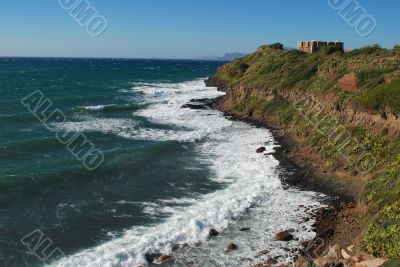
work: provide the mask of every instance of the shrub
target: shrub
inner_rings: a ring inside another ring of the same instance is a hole
[[[241,74],[244,74],[247,70],[249,67],[249,65],[247,63],[243,62],[242,61],[239,65],[239,70]]]
[[[400,236],[399,234],[400,230],[400,226],[397,224],[395,224],[385,227],[375,224],[370,224],[368,228],[367,234],[365,240],[367,244],[368,251],[376,256],[380,256],[392,258],[400,258]]]
[[[342,48],[337,47],[335,46],[329,45],[327,46],[322,46],[319,50],[320,53],[324,55],[330,55],[337,52],[344,52]]]
[[[350,56],[365,55],[369,55],[375,53],[379,51],[383,51],[386,49],[383,49],[381,45],[377,44],[373,44],[375,45],[371,45],[363,47],[358,49],[352,50],[349,54]]]
[[[368,107],[375,109],[382,109],[387,108],[393,113],[400,113],[400,81],[398,81],[388,84],[384,84],[377,87],[369,90],[364,93],[359,100],[360,102]]]
[[[268,45],[268,47],[274,49],[283,50],[284,47],[283,44],[279,43],[275,43]]]
[[[314,61],[316,62],[308,63],[304,63],[300,64],[297,68],[287,74],[287,76],[284,81],[282,85],[283,88],[290,88],[294,86],[297,83],[301,81],[305,81],[310,79],[312,77],[317,73],[318,69],[319,61]]]

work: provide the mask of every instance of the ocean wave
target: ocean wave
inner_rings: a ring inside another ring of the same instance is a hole
[[[109,104],[111,105],[106,105],[88,106],[79,108],[72,110],[75,112],[82,111],[109,112],[116,112],[131,111],[135,111],[146,107],[146,105],[142,104]]]
[[[284,190],[279,177],[280,172],[279,163],[274,157],[255,153],[255,149],[260,146],[267,146],[267,154],[273,153],[275,146],[272,135],[266,130],[256,128],[241,122],[232,122],[223,117],[222,113],[212,110],[199,110],[181,109],[182,105],[193,99],[212,98],[222,95],[214,88],[206,88],[203,81],[196,80],[177,84],[136,84],[136,89],[144,92],[151,105],[147,108],[136,111],[135,115],[142,116],[154,123],[177,126],[173,130],[145,129],[129,120],[113,119],[92,119],[63,125],[64,129],[80,131],[100,131],[128,138],[144,138],[158,140],[173,140],[194,142],[197,150],[212,167],[211,180],[225,184],[224,189],[193,199],[175,199],[159,203],[142,203],[143,211],[151,217],[161,213],[169,215],[161,224],[144,227],[134,227],[119,237],[56,262],[53,266],[68,266],[118,267],[147,265],[146,255],[159,253],[170,254],[176,244],[193,244],[207,241],[209,228],[213,228],[222,231],[237,220],[252,208],[263,206],[268,214],[261,210],[257,215],[261,219],[253,223],[265,225],[263,220],[267,221],[264,236],[259,238],[253,248],[247,247],[239,252],[244,258],[254,254],[266,244],[274,242],[272,237],[278,230],[294,228],[298,239],[289,244],[297,248],[304,241],[314,237],[311,228],[312,221],[300,224],[295,220],[305,212],[294,210],[300,203],[306,206],[319,205],[312,195]],[[232,261],[223,252],[219,257],[227,262]],[[241,266],[236,261],[233,266]]]

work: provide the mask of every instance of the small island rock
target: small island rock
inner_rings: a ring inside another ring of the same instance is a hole
[[[209,237],[215,237],[220,235],[220,233],[216,230],[213,228],[212,227],[209,231]]]
[[[238,246],[237,245],[233,243],[229,243],[226,248],[226,252],[231,252],[235,250],[237,250]]]

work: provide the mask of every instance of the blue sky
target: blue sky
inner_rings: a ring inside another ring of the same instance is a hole
[[[361,37],[328,4],[326,0],[176,0],[88,0],[108,22],[108,27],[100,37],[92,37],[62,8],[57,0],[0,0],[0,56],[54,56],[77,57],[127,57],[188,58],[206,55],[221,55],[228,52],[252,52],[260,45],[279,41],[290,47],[295,47],[298,41],[303,39],[336,40],[343,40],[347,48],[354,48],[368,44],[379,43],[386,47],[391,47],[400,42],[399,37],[400,19],[399,21],[400,0],[357,0],[377,22],[376,30],[369,37]]]

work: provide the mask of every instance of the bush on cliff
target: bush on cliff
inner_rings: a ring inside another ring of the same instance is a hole
[[[396,114],[400,113],[400,80],[395,82],[381,85],[375,88],[368,90],[361,96],[359,101],[363,104],[372,109],[387,110],[392,113]]]
[[[268,45],[268,47],[274,49],[283,50],[284,48],[283,44],[279,43],[275,43]]]
[[[332,45],[327,45],[329,46],[325,46],[321,47],[319,53],[323,54],[324,55],[330,55],[334,53],[338,53],[336,52],[342,53],[344,52],[343,49]]]
[[[352,56],[365,55],[369,55],[378,52],[385,52],[386,50],[387,49],[383,49],[381,45],[377,44],[372,44],[374,45],[370,45],[357,49],[355,49],[346,54],[351,57]]]

